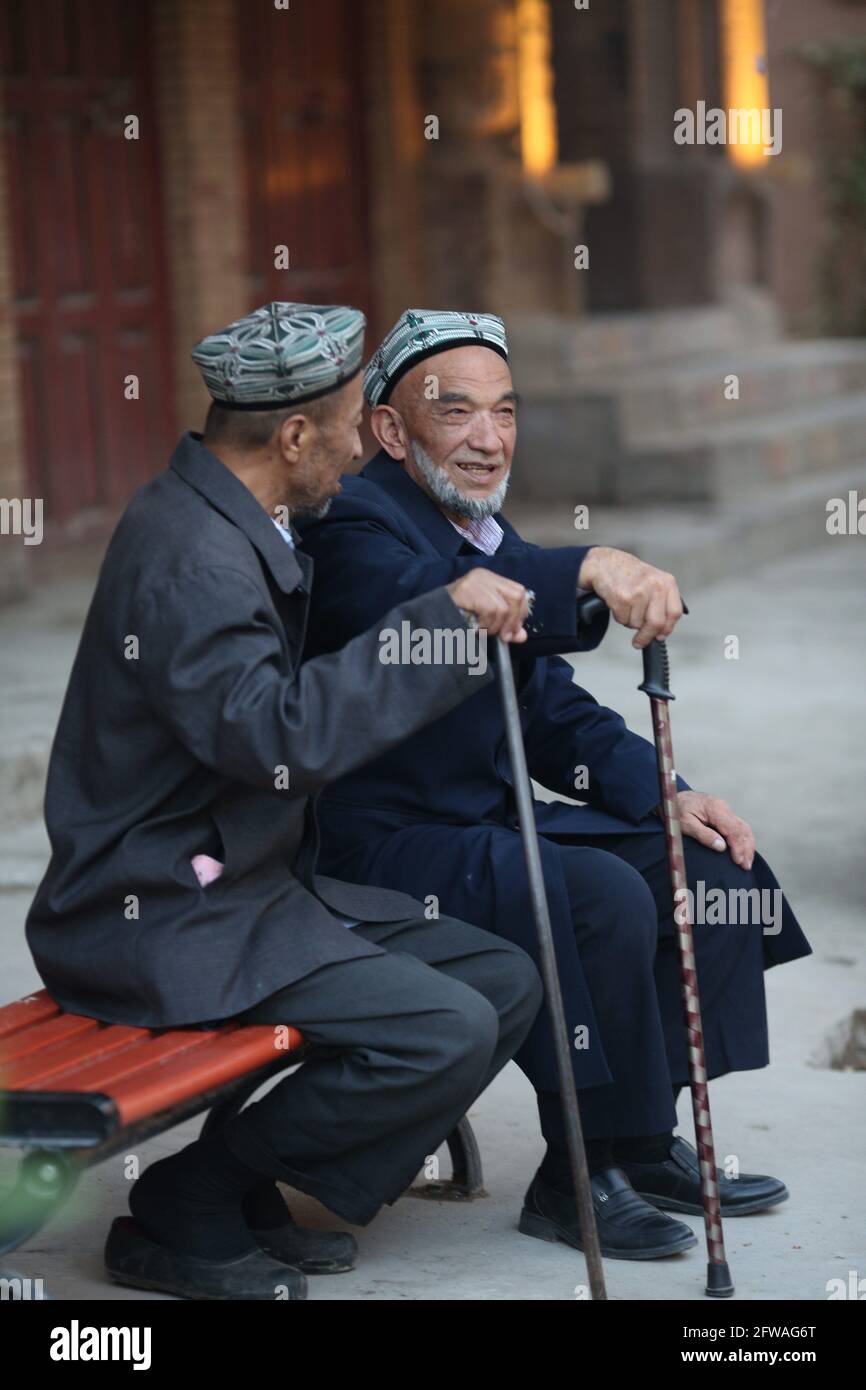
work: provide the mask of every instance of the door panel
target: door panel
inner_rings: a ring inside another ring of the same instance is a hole
[[[329,303],[349,303],[368,309],[368,243],[361,70],[364,3],[360,0],[294,0],[289,10],[276,10],[271,0],[239,0],[238,8],[247,184],[251,307],[271,299]],[[288,246],[289,269],[274,268],[274,247]]]
[[[0,11],[0,66],[19,353],[28,489],[45,500],[47,527],[61,525],[86,509],[117,506],[164,465],[173,440],[168,312],[159,183],[157,125],[149,72],[150,0],[119,4],[112,0],[6,0]],[[139,116],[139,139],[124,139],[124,116]],[[124,378],[139,375],[139,400],[125,400]]]

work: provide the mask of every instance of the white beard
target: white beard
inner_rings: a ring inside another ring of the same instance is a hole
[[[414,461],[434,496],[442,506],[457,515],[470,520],[480,521],[501,511],[510,482],[510,469],[490,497],[478,499],[463,494],[446,473],[416,441],[412,440],[411,447]]]

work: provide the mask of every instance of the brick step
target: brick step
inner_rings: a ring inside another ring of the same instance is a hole
[[[866,391],[853,395],[810,404],[759,417],[741,419],[687,431],[666,431],[644,436],[637,447],[610,459],[607,480],[611,501],[711,501],[753,495],[768,484],[783,485],[787,480],[840,468],[863,454],[866,439]]]

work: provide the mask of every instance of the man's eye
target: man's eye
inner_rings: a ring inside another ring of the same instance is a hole
[[[455,407],[450,409],[447,413],[451,415],[463,415],[467,412],[461,408]]]

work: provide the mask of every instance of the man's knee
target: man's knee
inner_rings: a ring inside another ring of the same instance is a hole
[[[464,951],[456,963],[456,978],[482,995],[492,1004],[499,1017],[501,1035],[504,1028],[511,1037],[522,1027],[527,1032],[543,1001],[543,987],[536,967],[532,959],[524,949],[509,939],[454,918],[442,918],[442,923],[454,930]]]
[[[544,1000],[544,989],[542,979],[534,962],[521,948],[513,947],[510,967],[513,978],[515,1012],[526,1022],[527,1030],[534,1020]]]
[[[631,958],[641,946],[651,954],[656,950],[658,939],[658,911],[652,891],[639,871],[626,861],[606,851],[592,849],[585,859],[575,861],[571,867],[579,875],[575,888],[579,893],[578,903],[573,904],[578,919],[590,920],[596,932],[603,937],[607,948],[614,952],[627,952]]]
[[[524,1023],[527,1031],[543,1002],[543,984],[537,968],[530,956],[520,946],[501,938],[488,954],[485,991],[497,1009],[501,1020],[507,1018],[512,1029]]]
[[[442,1080],[449,1088],[472,1091],[488,1072],[499,1039],[500,1018],[496,1008],[478,991],[449,977],[443,977],[445,988],[439,1007],[427,1016],[421,1027],[431,1072]]]

